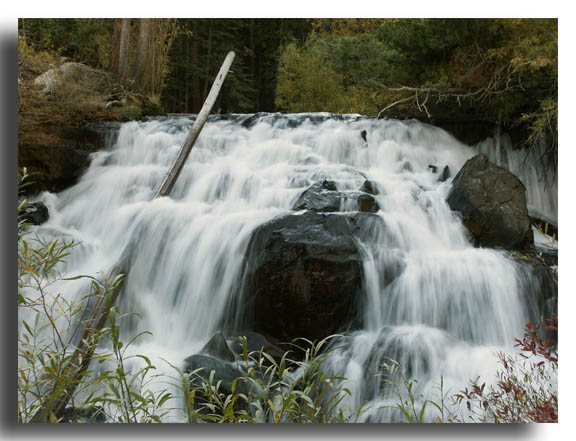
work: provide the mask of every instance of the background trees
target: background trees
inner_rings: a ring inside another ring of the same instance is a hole
[[[292,39],[302,44],[310,27],[309,21],[302,19],[286,19],[282,18],[264,19],[178,19],[178,34],[170,52],[171,67],[164,92],[164,103],[168,112],[198,112],[213,80],[227,52],[231,50],[237,52],[233,67],[225,83],[216,106],[223,112],[274,111],[278,56],[285,42]]]
[[[432,122],[474,120],[498,122],[509,127],[527,125],[530,130],[530,141],[548,137],[556,145],[558,65],[557,19],[463,19],[319,19],[311,21],[312,31],[303,45],[288,44],[284,47],[279,62],[277,105],[283,111],[299,111],[304,108],[338,112],[357,112],[372,115],[406,118],[414,117]]]
[[[44,50],[49,49],[82,62],[115,72],[129,90],[156,98],[167,112],[198,112],[208,92],[214,76],[228,51],[236,51],[235,63],[214,109],[224,112],[284,111],[288,112],[311,111],[355,112],[372,115],[406,118],[416,117],[433,123],[439,121],[488,120],[511,126],[529,126],[532,142],[547,136],[555,144],[557,128],[557,19],[354,19],[288,19],[284,18],[180,19],[117,19],[19,19],[19,33],[28,45]]]
[[[149,18],[89,19],[26,19],[19,19],[19,33],[28,45],[38,50],[50,50],[77,61],[108,70],[117,75],[127,89],[158,99],[167,112],[198,112],[227,51],[236,51],[234,67],[227,80],[216,107],[223,112],[275,111],[278,55],[287,40],[303,43],[311,26],[310,20],[281,18],[261,19],[153,19]]]

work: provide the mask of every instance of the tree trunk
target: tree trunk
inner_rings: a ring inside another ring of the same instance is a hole
[[[212,26],[210,21],[208,27],[208,34],[207,53],[205,65],[205,76],[202,97],[206,97],[208,93],[209,82],[210,74],[211,61],[212,49]]]
[[[200,70],[198,68],[199,60],[198,51],[198,41],[192,39],[191,43],[190,56],[190,66],[194,67],[191,80],[191,109],[193,113],[199,112],[202,104],[201,85],[199,75]]]
[[[151,74],[150,67],[150,58],[150,53],[151,19],[147,18],[139,19],[139,35],[136,53],[136,58],[134,62],[133,77],[135,81],[135,89],[141,93],[145,94],[149,92],[150,78]]]
[[[250,50],[251,48],[250,60],[251,72],[254,84],[256,85],[255,92],[253,100],[253,105],[255,109],[262,110],[262,102],[261,95],[264,88],[261,84],[262,82],[262,78],[259,59],[256,55],[257,51],[255,36],[257,34],[256,23],[256,19],[251,19],[250,24]]]
[[[119,54],[118,73],[122,81],[126,81],[127,79],[129,62],[128,58],[130,45],[130,31],[131,19],[127,18],[123,18],[121,21],[121,32],[120,39]]]
[[[190,41],[190,37],[186,36],[185,44],[186,48],[186,53],[185,60],[186,58],[185,69],[185,77],[184,102],[185,104],[184,109],[185,113],[189,113],[190,105],[190,47],[189,49]]]
[[[112,46],[110,54],[110,61],[109,59],[110,67],[110,71],[115,74],[119,74],[119,59],[120,47],[121,25],[121,19],[116,19],[114,25],[114,31],[112,41]]]

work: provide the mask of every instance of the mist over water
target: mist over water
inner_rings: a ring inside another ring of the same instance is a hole
[[[120,304],[120,310],[138,312],[143,319],[130,321],[126,338],[148,330],[152,335],[142,337],[131,350],[151,357],[159,368],[169,370],[161,358],[177,365],[201,348],[224,324],[226,308],[239,292],[245,253],[253,231],[268,220],[292,212],[293,203],[308,186],[324,178],[334,181],[341,192],[356,192],[367,178],[374,182],[380,192],[376,197],[383,223],[358,239],[364,263],[363,329],[342,337],[346,347],[331,353],[326,369],[348,378],[353,395],[345,406],[366,402],[369,409],[362,421],[390,421],[395,415],[385,407],[389,401],[375,376],[386,357],[395,357],[420,383],[420,392],[432,392],[442,376],[446,388],[459,389],[475,376],[492,377],[497,366],[495,351],[509,351],[529,319],[522,289],[526,289],[528,274],[501,251],[472,247],[459,219],[445,202],[454,175],[479,149],[492,152],[496,144],[473,147],[462,144],[443,130],[413,121],[376,120],[354,115],[306,114],[287,115],[270,114],[212,117],[204,128],[170,197],[151,200],[182,144],[193,120],[189,118],[162,118],[123,124],[109,149],[94,154],[92,164],[77,185],[59,194],[44,193],[39,198],[50,208],[50,220],[35,230],[44,235],[63,236],[81,242],[68,258],[66,276],[109,271],[128,246],[132,249],[131,265]],[[530,204],[553,217],[558,205],[532,181],[527,183]],[[80,300],[82,280],[55,286],[66,298]],[[453,176],[443,183],[438,176],[446,165]],[[342,211],[355,211],[354,204],[343,204]]]

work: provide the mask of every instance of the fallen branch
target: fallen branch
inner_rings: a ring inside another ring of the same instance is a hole
[[[454,99],[460,107],[463,100],[467,99],[477,102],[481,102],[492,96],[498,96],[510,91],[517,89],[524,90],[521,75],[519,71],[520,67],[529,63],[516,64],[508,63],[495,70],[487,85],[473,90],[465,90],[458,88],[439,89],[434,87],[415,87],[402,85],[397,87],[390,87],[383,84],[378,84],[382,89],[389,92],[410,92],[411,94],[388,105],[378,112],[377,118],[380,118],[382,114],[391,108],[399,104],[409,101],[413,101],[416,108],[421,112],[425,112],[430,119],[432,116],[426,105],[431,95],[436,97],[436,104],[449,99]],[[426,94],[425,102],[420,102],[419,95]]]

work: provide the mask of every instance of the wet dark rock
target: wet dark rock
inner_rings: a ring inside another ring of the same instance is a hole
[[[51,125],[44,128],[51,137],[56,137],[59,141],[59,145],[45,145],[40,143],[23,142],[18,145],[18,166],[27,168],[33,175],[29,181],[33,184],[25,188],[25,193],[32,194],[45,190],[55,192],[61,191],[75,184],[79,178],[90,164],[90,154],[104,148],[117,132],[119,125],[110,123],[94,123],[80,127],[73,127],[58,125]]]
[[[444,182],[449,179],[451,175],[450,171],[449,166],[446,165],[443,169],[441,176],[439,177],[439,181],[442,182]]]
[[[515,260],[518,266],[520,274],[519,280],[522,285],[519,290],[525,298],[525,302],[529,316],[529,320],[533,323],[540,323],[542,319],[550,319],[558,315],[558,288],[557,259],[557,253],[554,259],[553,252],[548,255],[538,252],[518,252],[516,253],[511,253],[511,257]],[[558,333],[548,333],[548,338],[556,338]]]
[[[200,352],[200,353],[214,357],[226,361],[231,362],[235,362],[235,355],[230,349],[224,336],[221,332],[217,332],[209,341]]]
[[[377,187],[376,183],[370,180],[365,180],[359,190],[366,193],[373,195],[376,195],[380,193]]]
[[[383,221],[379,216],[366,213],[342,214],[324,214],[311,211],[302,214],[289,215],[275,219],[257,229],[252,237],[246,259],[248,263],[246,282],[251,297],[245,301],[245,307],[253,313],[253,328],[286,343],[297,337],[304,337],[312,340],[321,339],[340,330],[356,325],[359,318],[363,277],[362,260],[355,237],[360,237],[372,229],[374,223]]]
[[[244,377],[245,373],[234,364],[209,355],[201,354],[194,354],[184,360],[184,372],[191,374],[190,379],[191,387],[200,390],[202,385],[202,379],[208,379],[214,370],[213,386],[220,382],[219,392],[227,395],[232,393],[232,385],[235,380],[240,377]],[[250,389],[249,385],[243,381],[238,381],[236,387],[236,393],[243,394],[249,393]],[[198,405],[204,398],[201,393],[196,393],[195,405]]]
[[[402,167],[402,171],[412,172],[414,171],[413,168],[412,164],[408,161],[405,161]]]
[[[453,211],[457,211],[461,214],[463,223],[472,235],[477,246],[494,247],[501,247],[507,249],[527,249],[533,244],[533,235],[527,208],[525,187],[520,180],[509,171],[490,162],[485,154],[480,154],[467,161],[455,177],[447,201]]]
[[[357,196],[358,211],[369,213],[375,213],[380,209],[375,199],[372,195],[368,194],[361,194]]]
[[[282,357],[286,352],[282,347],[281,343],[272,337],[263,335],[263,334],[253,331],[241,331],[243,332],[238,332],[236,337],[231,338],[228,340],[230,349],[237,355],[239,359],[243,359],[244,348],[239,338],[243,336],[246,340],[246,348],[248,353],[262,351],[273,357],[276,361],[280,361]]]
[[[449,166],[446,165],[443,169],[442,173],[441,174],[438,179],[438,182],[445,182],[451,176]],[[436,174],[438,171],[438,166],[434,165],[428,165],[428,167],[431,171],[432,173]]]
[[[364,130],[361,132],[361,136],[364,141],[367,142],[367,132],[368,131]]]
[[[40,202],[36,202],[32,203],[29,203],[18,216],[18,220],[19,222],[23,221],[30,224],[39,225],[45,222],[49,219],[49,213],[48,209],[44,203]]]
[[[360,115],[347,115],[328,113],[308,113],[290,114],[259,112],[251,115],[241,115],[239,118],[243,127],[247,128],[251,128],[259,123],[264,122],[277,127],[296,128],[306,123],[313,124],[319,124],[328,120],[339,121],[355,121],[368,118]]]
[[[293,210],[312,210],[322,212],[335,212],[340,210],[340,204],[342,197],[342,193],[338,192],[335,184],[333,181],[323,180],[312,185],[303,192],[294,205]]]
[[[204,404],[213,402],[208,395],[203,392],[203,385],[208,385],[210,376],[214,375],[211,384],[213,388],[218,385],[218,393],[227,396],[233,393],[233,384],[235,384],[234,393],[240,395],[261,395],[261,387],[247,379],[247,374],[235,364],[204,354],[195,354],[185,359],[184,364],[184,371],[190,375],[190,388],[195,391],[192,407],[201,413],[206,411]],[[249,411],[249,405],[245,400],[239,399],[233,404],[235,411]],[[217,408],[216,409],[207,411],[211,414],[217,413],[221,414],[221,409]]]
[[[89,153],[83,150],[77,148],[53,146],[48,148],[42,145],[28,145],[23,149],[19,149],[19,165],[25,166],[35,173],[34,180],[34,190],[40,190],[59,191],[70,186],[75,184],[89,164]]]
[[[336,212],[340,211],[344,202],[352,201],[355,205],[355,210],[353,205],[351,210],[372,213],[378,212],[379,207],[374,197],[370,194],[362,192],[341,192],[337,190],[336,185],[333,181],[324,180],[313,184],[304,191],[293,206],[293,210],[309,210],[319,212]]]

